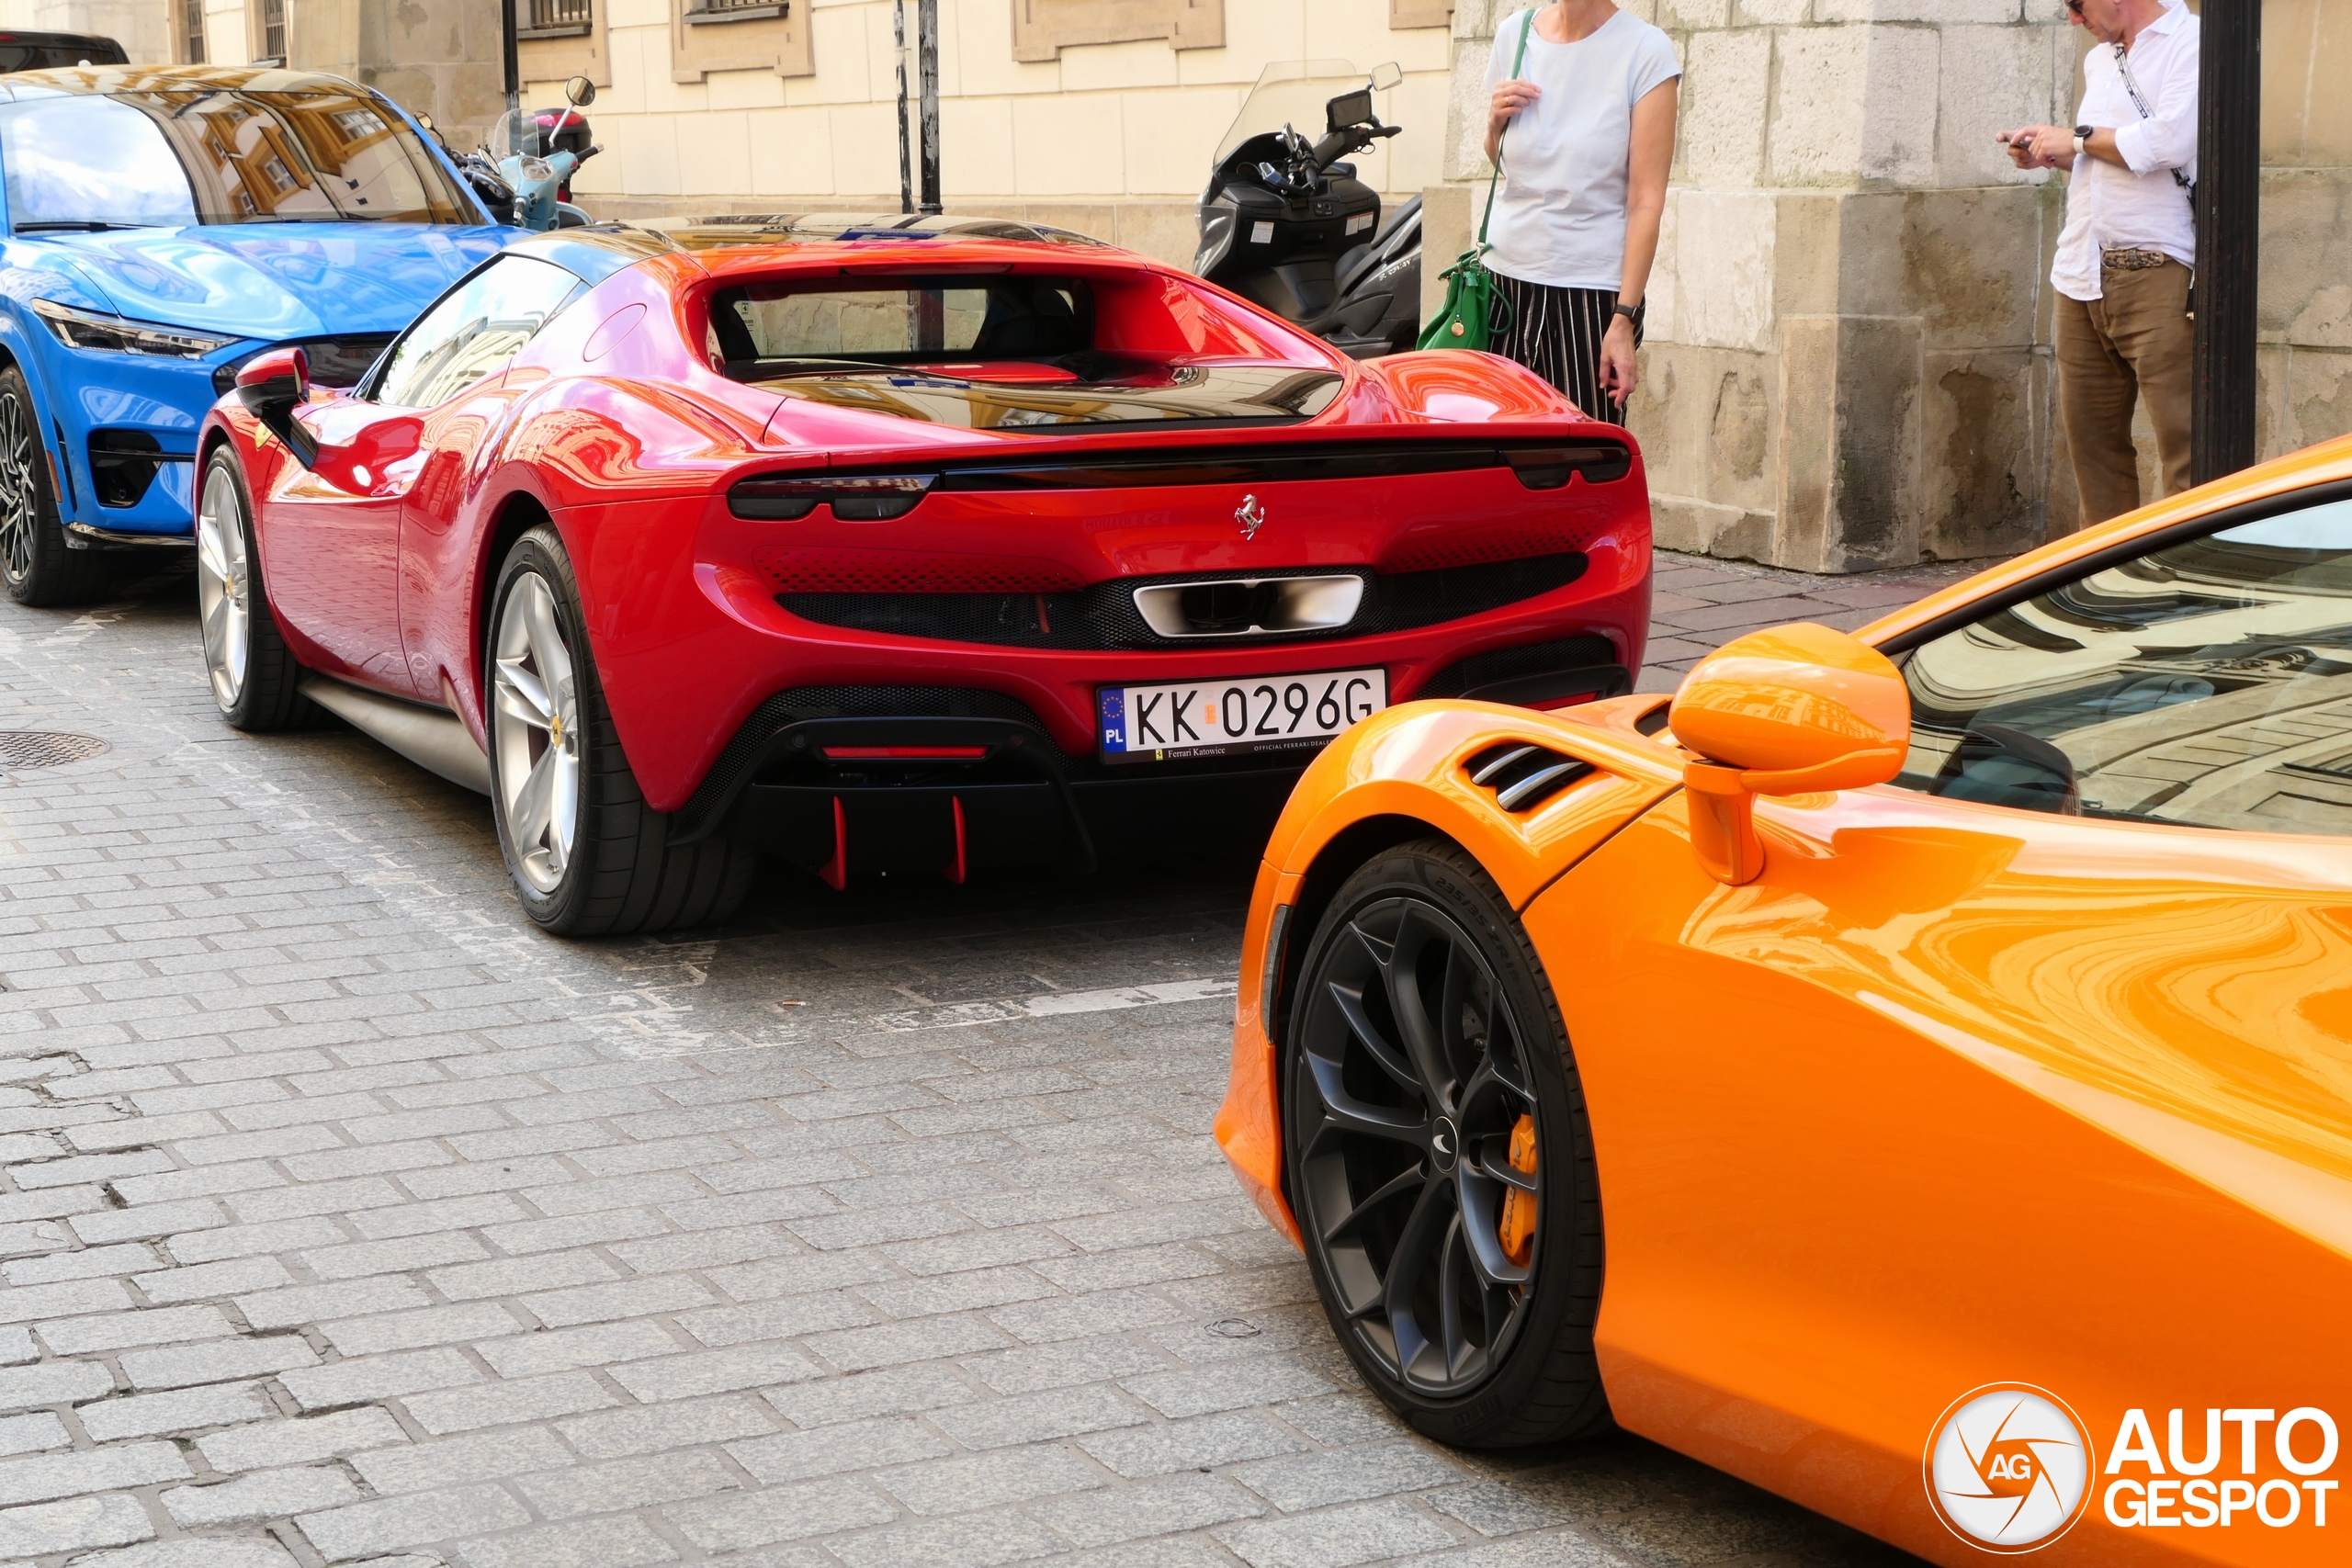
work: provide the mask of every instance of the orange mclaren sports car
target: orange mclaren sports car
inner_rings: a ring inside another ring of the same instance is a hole
[[[1302,1246],[1334,1331],[1368,1383],[1419,1430],[1465,1446],[1544,1442],[1617,1424],[1943,1563],[2036,1550],[2055,1564],[2352,1562],[2342,1429],[2352,1410],[2352,440],[2238,476],[2028,555],[1849,635],[1803,624],[1739,638],[1695,669],[1674,696],[1626,696],[1553,714],[1465,701],[1406,704],[1350,730],[1308,768],[1267,852],[1248,923],[1232,1081],[1216,1134],[1258,1205]]]

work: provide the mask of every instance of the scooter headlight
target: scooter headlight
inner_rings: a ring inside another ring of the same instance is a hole
[[[532,156],[525,156],[519,160],[519,171],[524,179],[533,181],[546,181],[554,177],[554,172],[550,164],[543,159]]]
[[[44,320],[60,342],[70,347],[198,360],[239,340],[233,337],[208,335],[70,307],[51,299],[29,300],[30,308]]]

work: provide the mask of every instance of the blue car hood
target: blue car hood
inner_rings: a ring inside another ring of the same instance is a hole
[[[16,247],[46,251],[45,263],[72,257],[72,270],[124,317],[263,340],[400,330],[450,284],[523,231],[512,228],[355,221],[207,226],[45,235],[29,246],[21,235]]]

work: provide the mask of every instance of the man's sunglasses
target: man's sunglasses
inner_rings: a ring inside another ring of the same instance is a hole
[[[2064,0],[2066,9],[2078,17],[2084,16],[2084,0]]]

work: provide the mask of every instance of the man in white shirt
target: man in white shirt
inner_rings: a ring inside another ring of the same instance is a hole
[[[2188,315],[2196,256],[2192,190],[2197,170],[2199,21],[2180,0],[2064,0],[2073,20],[2098,40],[2084,60],[2085,90],[2076,127],[2027,127],[2000,136],[2018,168],[2070,168],[2066,215],[2052,268],[2061,408],[2086,525],[2132,511],[2143,502],[2131,429],[2136,398],[2145,398],[2157,439],[2165,495],[2189,484],[2193,322]]]

